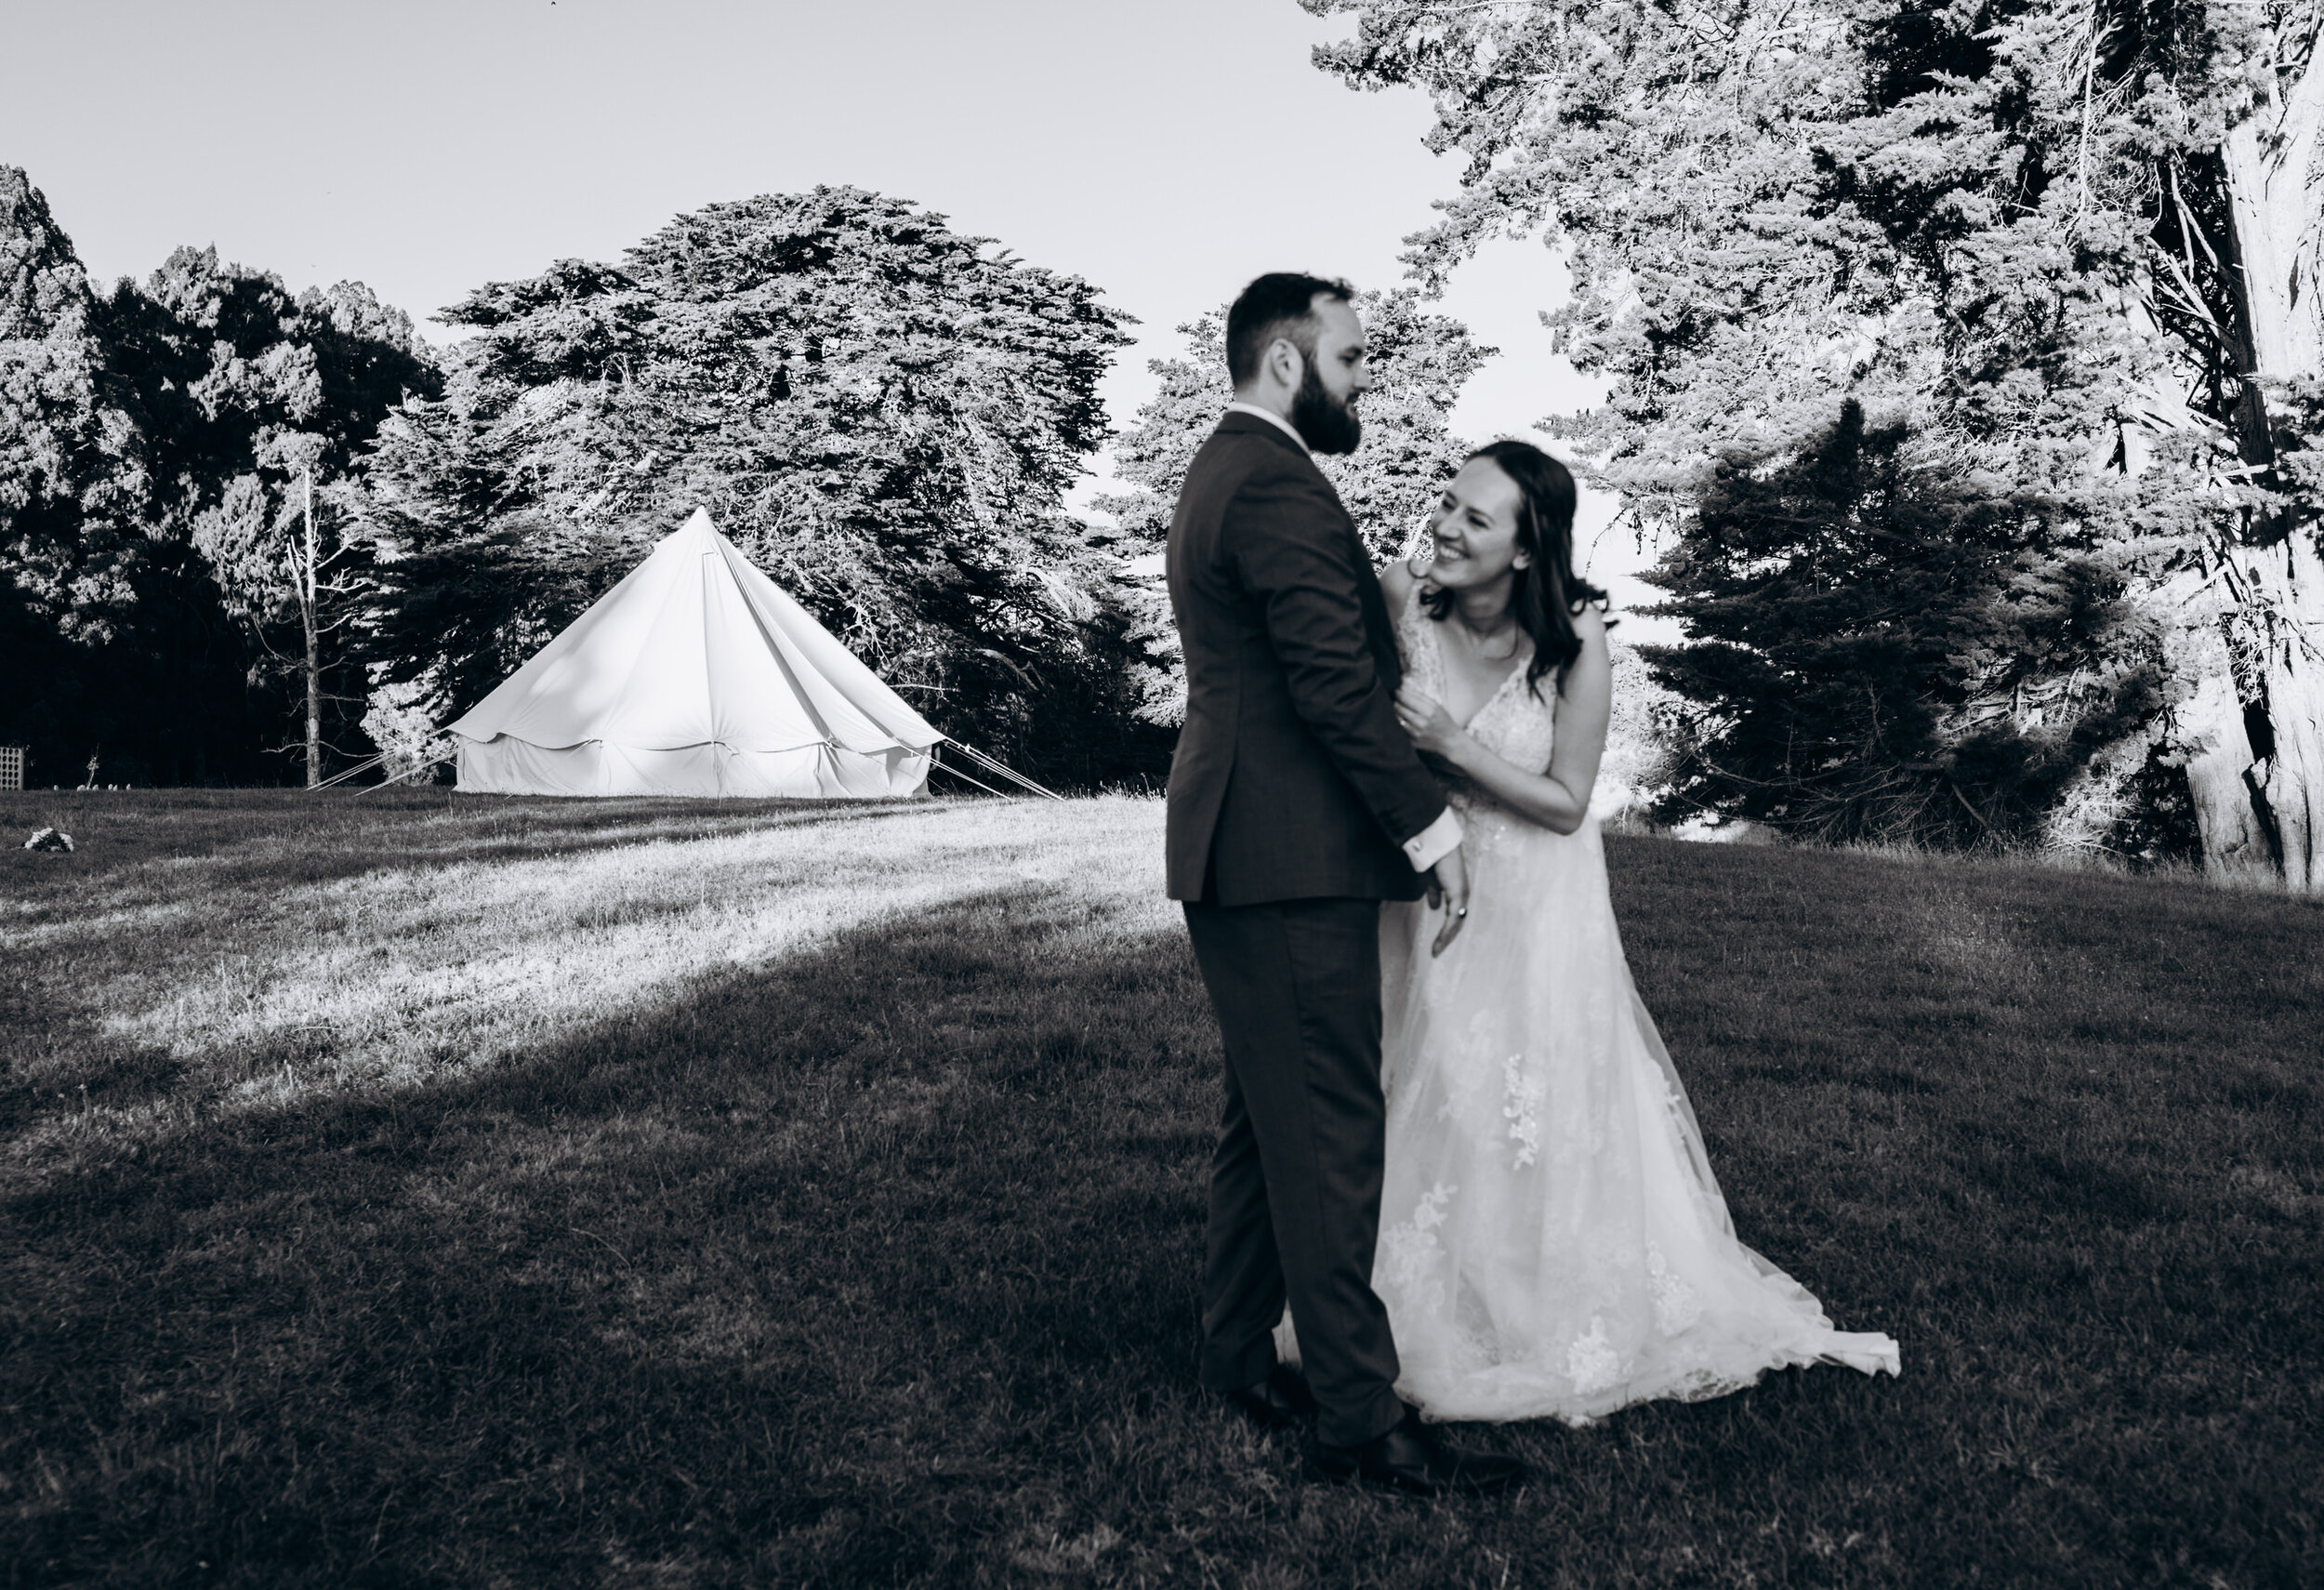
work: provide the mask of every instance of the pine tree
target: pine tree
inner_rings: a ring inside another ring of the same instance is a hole
[[[6,512],[6,548],[10,583],[28,615],[69,639],[104,638],[119,610],[133,599],[126,575],[136,560],[134,499],[124,497],[119,479],[124,420],[100,390],[105,351],[91,325],[97,305],[73,245],[56,225],[44,197],[19,168],[0,166],[0,512]]]
[[[1680,696],[1678,758],[1659,814],[1672,819],[1707,811],[1831,841],[1937,840],[1961,845],[2030,842],[2089,759],[2154,715],[2165,682],[2158,625],[2128,600],[2119,571],[2101,559],[2045,557],[2053,528],[2003,498],[1963,487],[1950,461],[1919,455],[1907,426],[1868,431],[1862,408],[1849,401],[1832,430],[1767,470],[1755,458],[1730,459],[1703,492],[1690,531],[1657,574],[1689,623],[1690,644],[1643,648],[1655,675]]]

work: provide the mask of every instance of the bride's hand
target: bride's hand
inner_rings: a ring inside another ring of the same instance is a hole
[[[1456,749],[1467,735],[1444,707],[1419,688],[1412,681],[1406,680],[1401,686],[1394,700],[1397,718],[1415,749],[1457,762]]]

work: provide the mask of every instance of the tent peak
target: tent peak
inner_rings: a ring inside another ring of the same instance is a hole
[[[674,539],[681,536],[716,537],[720,535],[716,525],[705,509],[697,507],[678,529],[664,539]]]

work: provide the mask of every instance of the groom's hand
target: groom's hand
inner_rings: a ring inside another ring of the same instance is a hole
[[[1467,914],[1470,890],[1462,847],[1456,847],[1438,861],[1431,871],[1427,893],[1430,906],[1433,908],[1441,903],[1445,912],[1445,921],[1432,945],[1432,957],[1440,956],[1461,930]]]

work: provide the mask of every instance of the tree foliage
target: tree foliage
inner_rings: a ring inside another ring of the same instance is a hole
[[[31,743],[37,776],[62,783],[96,754],[101,772],[127,781],[260,780],[280,775],[262,754],[302,710],[274,654],[284,638],[281,548],[288,482],[306,470],[326,488],[347,474],[385,413],[409,392],[429,391],[433,372],[407,321],[356,283],[293,297],[273,275],[220,262],[214,249],[178,249],[148,280],[94,292],[72,246],[22,172],[0,167],[0,658],[25,685],[0,707],[0,734]]]
[[[0,671],[17,684],[0,702],[0,737],[31,748],[30,776],[60,783],[96,743],[119,737],[141,682],[111,678],[94,661],[134,608],[144,548],[138,528],[140,492],[128,454],[130,422],[104,394],[104,348],[91,324],[97,309],[83,266],[40,194],[20,169],[0,166]]]
[[[214,249],[179,248],[140,288],[118,290],[107,309],[112,367],[124,391],[132,394],[149,478],[158,483],[150,517],[159,536],[199,555],[189,575],[213,588],[217,603],[245,627],[256,647],[252,677],[288,696],[310,782],[321,775],[324,753],[356,754],[363,680],[343,633],[364,592],[368,546],[336,505],[381,421],[408,396],[435,390],[433,363],[407,318],[356,283],[292,297],[277,276],[220,262]]]
[[[1359,404],[1364,441],[1353,455],[1318,457],[1377,560],[1384,561],[1408,548],[1438,491],[1469,448],[1449,431],[1447,417],[1468,378],[1498,351],[1473,343],[1462,323],[1429,310],[1416,288],[1358,295],[1374,386]],[[1094,506],[1116,518],[1117,529],[1103,539],[1130,570],[1117,581],[1142,657],[1133,665],[1142,719],[1168,726],[1183,721],[1183,664],[1158,564],[1179,489],[1195,454],[1215,427],[1233,392],[1225,364],[1225,306],[1177,329],[1188,343],[1184,356],[1150,362],[1160,386],[1114,448],[1114,475],[1131,489],[1098,497]]]
[[[1733,521],[1746,478],[1780,497],[1829,462],[1835,425],[1913,463],[1883,503],[1938,500],[1961,525],[2009,526],[1952,562],[1938,600],[1886,618],[1916,640],[1879,664],[1917,657],[1891,685],[1925,699],[1935,740],[1909,749],[1858,735],[1850,775],[1873,785],[1937,761],[1980,811],[2014,812],[2040,792],[2089,840],[2090,780],[2150,789],[2205,744],[2185,709],[2202,687],[2214,608],[2190,599],[2283,479],[2258,480],[2243,412],[2256,400],[2252,361],[2221,355],[2248,295],[2232,240],[2251,233],[2222,154],[2269,104],[2289,139],[2317,20],[2313,7],[2126,0],[1958,5],[1692,0],[1645,8],[1608,0],[1476,6],[1446,0],[1303,0],[1311,10],[1356,14],[1355,37],[1318,51],[1318,64],[1357,86],[1418,86],[1435,104],[1434,147],[1468,157],[1461,190],[1411,255],[1422,279],[1436,279],[1488,235],[1538,232],[1569,252],[1575,288],[1557,321],[1576,365],[1609,378],[1607,404],[1565,424],[1644,517],[1677,533],[1670,607],[1732,661],[1719,603],[1760,576]],[[1964,607],[2019,617],[1987,629],[1992,677],[2011,680],[2012,734],[2046,744],[2067,714],[2081,773],[2062,782],[2028,741],[2013,769],[1984,753],[1994,726],[1955,708],[1965,685],[1944,643]],[[2159,633],[2171,678],[2156,689],[2092,696],[2073,651],[2046,644],[2051,592],[2104,590],[2146,613],[2099,642],[2116,673],[2148,670]],[[1812,710],[1810,674],[1665,655],[1663,674],[1714,722]],[[1859,576],[1845,536],[1788,552],[1795,576],[1839,584]],[[1718,811],[1802,809],[1698,767],[1693,793]],[[1911,831],[1936,840],[1960,828],[1962,802],[1912,801]]]
[[[853,188],[726,202],[678,219],[611,264],[564,260],[535,279],[480,286],[443,316],[475,334],[452,353],[442,398],[409,404],[383,433],[362,505],[392,590],[370,642],[392,678],[418,681],[442,713],[471,705],[697,507],[939,726],[1072,779],[1158,759],[1159,747],[1120,738],[1121,615],[1105,605],[1102,564],[1063,503],[1106,429],[1096,386],[1128,324],[1085,282],[1022,263],[990,240],[951,232],[940,215]]]
[[[1660,810],[1670,819],[1707,809],[1833,841],[1932,837],[1958,844],[2035,840],[2064,792],[2094,757],[2155,714],[2163,682],[2159,626],[2127,598],[2120,570],[2101,557],[2044,557],[2028,552],[2050,530],[1993,495],[1962,486],[1953,460],[1930,457],[1904,424],[1868,431],[1860,406],[1845,401],[1837,425],[1771,467],[1748,457],[1723,465],[1700,496],[1691,528],[1658,574],[1689,620],[1691,644],[1644,649],[1657,676],[1678,693],[1676,760]]]

